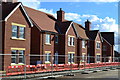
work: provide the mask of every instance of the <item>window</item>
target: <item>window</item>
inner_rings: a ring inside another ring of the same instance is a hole
[[[96,61],[99,62],[100,60],[100,55],[96,55]]]
[[[12,37],[18,38],[18,27],[16,26],[12,26]]]
[[[45,56],[45,61],[50,62],[50,53],[46,53]]]
[[[24,39],[25,37],[25,27],[18,26],[12,25],[12,38],[20,38]]]
[[[56,50],[54,62],[56,64],[58,64],[58,52]]]
[[[69,53],[68,56],[68,62],[73,63],[74,61],[74,54],[73,53]]]
[[[75,45],[75,41],[74,43],[75,39],[74,37],[68,37],[68,45],[70,46],[74,46]]]
[[[55,43],[58,43],[58,35],[55,35]]]
[[[50,35],[50,34],[46,34],[46,44],[50,44],[50,38],[51,40]]]
[[[97,41],[96,46],[99,50],[100,46],[100,43],[98,42]]]
[[[16,56],[17,52],[16,50],[12,50],[11,63],[17,63],[17,54]]]
[[[85,48],[86,46],[86,41],[84,40],[82,40],[82,48]]]
[[[11,63],[17,64],[20,63],[24,63],[24,50],[12,50],[11,61]]]
[[[86,60],[86,55],[84,54],[82,54],[82,62],[85,62]]]
[[[24,51],[22,50],[20,50],[19,53],[19,63],[24,63],[24,57],[23,54],[24,56]]]
[[[103,46],[103,51],[106,51],[107,49],[107,48],[104,44]]]
[[[25,28],[23,27],[19,27],[19,38],[23,38],[24,40],[25,37],[25,33],[24,35],[25,31]]]

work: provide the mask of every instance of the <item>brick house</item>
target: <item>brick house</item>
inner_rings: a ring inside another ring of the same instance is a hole
[[[90,60],[89,62],[92,63],[101,62],[102,61],[101,56],[102,58],[102,37],[99,31],[100,30],[90,30],[90,26],[91,28],[90,24],[92,23],[87,20],[85,23],[85,25],[86,33],[89,38],[90,39],[88,45],[89,43],[88,53],[90,57],[91,55]]]
[[[55,28],[56,20],[54,17],[54,16],[51,15],[37,10],[35,10],[31,8],[26,7],[24,6],[29,16],[33,22],[34,23],[34,27],[32,28],[31,29],[31,56],[32,54],[31,59],[31,64],[38,64],[36,63],[40,61],[40,63],[50,64],[52,62],[53,64],[53,55],[58,55],[58,49],[57,51],[58,47],[57,49],[58,43],[58,33]],[[36,55],[45,55],[43,56],[34,56]]]
[[[65,13],[61,8],[57,13],[57,19],[52,15],[30,8],[27,7],[22,5],[22,3],[16,2],[17,3],[5,2],[7,3],[2,3],[2,7],[0,4],[0,8],[2,8],[2,14],[0,14],[1,18],[0,23],[0,41],[1,45],[0,46],[0,54],[18,54],[27,55],[26,60],[26,64],[30,64],[34,65],[43,63],[44,64],[48,64],[52,63],[59,64],[63,64],[63,63],[67,64],[71,62],[74,63],[78,63],[81,61],[91,63],[101,62],[104,60],[100,57],[106,56],[107,57],[114,57],[114,33],[112,32],[101,32],[100,34],[99,30],[90,30],[90,24],[92,23],[87,20],[85,23],[85,27],[79,24],[72,21],[65,20]],[[5,70],[7,66],[12,65],[23,65],[24,63],[24,56],[18,55],[8,55],[10,56],[5,55],[4,56],[0,56],[1,61],[0,64],[2,64]],[[107,47],[106,51],[104,51],[105,46]],[[88,57],[84,58],[86,57],[84,56],[90,56]],[[78,56],[78,57],[74,57],[74,56]],[[92,56],[94,57],[89,57]]]
[[[114,53],[114,32],[101,32],[102,37],[103,41],[102,46],[102,57],[106,57],[107,58],[103,59],[103,63],[104,61],[108,62],[112,62],[113,61]]]
[[[75,63],[79,63],[81,58],[79,57],[82,56],[87,56],[87,44],[86,46],[88,39],[88,38],[85,32],[85,30],[81,25],[76,23],[72,21],[69,21],[65,20],[65,16],[64,18],[65,13],[61,8],[58,12],[57,10],[57,25],[59,28],[60,32],[59,35],[60,33],[59,37],[60,35],[59,40],[59,54],[62,55],[67,55],[64,57],[59,58],[59,62],[60,61],[59,63],[70,63],[70,62]],[[75,56],[80,56],[78,57],[73,57]]]
[[[3,2],[0,6],[1,10],[2,8],[2,13],[0,13],[1,17],[0,24],[1,24],[0,29],[1,27],[0,31],[2,35],[0,35],[1,36],[0,41],[1,41],[0,44],[1,44],[0,51],[3,56],[0,57],[2,57],[2,61],[0,65],[2,65],[2,70],[4,70],[8,67],[6,66],[13,65],[23,65],[24,63],[24,55],[26,55],[30,54],[30,42],[31,34],[30,36],[31,32],[31,27],[33,27],[32,21],[30,19],[26,13],[26,12],[22,4],[23,3],[16,2],[18,3],[10,3],[12,2],[5,3]],[[30,58],[28,55],[26,58],[27,61],[26,64],[30,64]]]

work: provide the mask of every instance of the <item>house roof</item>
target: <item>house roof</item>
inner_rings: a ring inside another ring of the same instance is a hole
[[[32,20],[41,30],[45,31],[56,32],[57,34],[57,31],[55,29],[56,18],[55,20],[54,16],[51,15],[37,10],[30,8],[29,8],[25,6],[24,7],[27,13]]]
[[[85,31],[85,29],[80,25],[81,24],[73,23],[77,34],[78,36],[79,37],[83,39],[89,39],[86,34]]]
[[[99,31],[100,30],[92,30],[88,32],[86,32],[86,33],[90,40],[95,40]]]
[[[66,34],[67,31],[69,27],[72,22],[73,21],[67,21],[59,22],[59,21],[55,24],[57,25],[59,29],[61,34]]]
[[[25,16],[29,23],[30,23],[31,27],[33,27],[33,25],[31,20],[27,14],[26,15],[26,11],[25,11],[23,6],[21,2],[12,3],[10,2],[2,2],[1,6],[0,4],[0,8],[2,11],[2,13],[0,13],[0,20],[7,21],[8,18],[20,7],[21,7],[21,9],[23,12]]]
[[[114,45],[114,32],[101,32],[102,37],[108,42],[112,45]]]
[[[2,13],[0,13],[0,16],[1,20],[5,20],[5,19],[13,10],[20,2],[14,3],[15,4],[11,3],[7,3],[3,2],[2,3],[0,6],[1,11],[2,9]]]

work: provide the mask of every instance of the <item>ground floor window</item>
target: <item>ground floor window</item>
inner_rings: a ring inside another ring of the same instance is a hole
[[[86,60],[86,53],[82,53],[82,62],[85,62]]]
[[[11,63],[17,64],[21,63],[24,63],[24,52],[26,51],[22,50],[12,50],[11,53],[12,51],[11,59]]]
[[[68,62],[73,63],[74,61],[74,53],[69,53],[68,56]]]
[[[54,63],[57,64],[58,64],[58,52],[56,52],[54,58]]]
[[[45,53],[45,62],[50,62],[50,53]]]
[[[100,62],[100,55],[96,55],[96,61],[99,62]]]

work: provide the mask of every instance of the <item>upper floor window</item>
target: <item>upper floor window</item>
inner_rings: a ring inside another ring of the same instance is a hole
[[[107,48],[104,44],[103,46],[103,51],[106,51],[107,49]]]
[[[68,36],[68,45],[70,46],[74,46],[75,44],[75,38],[70,36]]]
[[[50,44],[51,43],[50,40],[51,42],[50,38],[51,40],[50,36],[51,38],[50,34],[46,34],[46,44]]]
[[[18,24],[16,25],[12,25],[12,38],[20,38],[24,39],[25,37],[25,27],[19,26]]]
[[[100,43],[98,41],[96,44],[96,48],[100,49],[98,48],[100,48]]]
[[[25,38],[25,28],[23,27],[19,27],[19,38]]]
[[[55,35],[55,43],[58,43],[58,35]]]
[[[86,41],[84,40],[82,40],[82,48],[85,48],[86,46]]]
[[[18,27],[13,25],[12,28],[12,37],[18,38]]]

